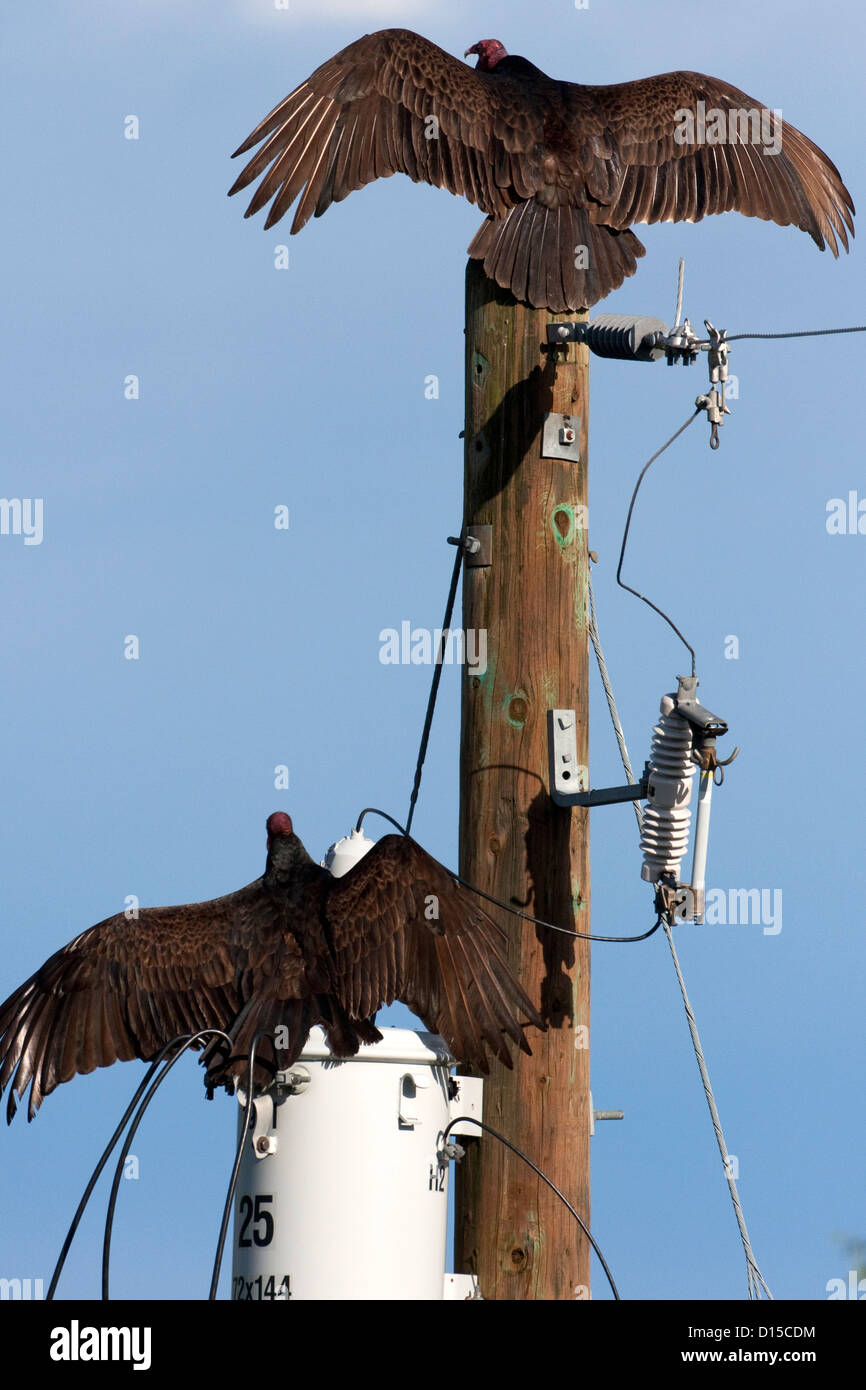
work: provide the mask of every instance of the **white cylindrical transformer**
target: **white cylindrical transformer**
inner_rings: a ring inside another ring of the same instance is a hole
[[[449,1068],[454,1064],[442,1039],[431,1034],[385,1027],[383,1042],[362,1047],[354,1059],[335,1061],[318,1026],[291,1070],[297,1089],[275,1106],[269,1096],[257,1099],[253,1132],[245,1142],[236,1196],[232,1298],[238,1300],[439,1300],[443,1298],[447,1219],[447,1168],[438,1164],[438,1141],[449,1120]]]

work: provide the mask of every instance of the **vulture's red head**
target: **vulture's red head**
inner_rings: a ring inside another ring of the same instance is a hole
[[[465,51],[464,57],[474,54],[478,55],[478,61],[476,65],[476,70],[485,71],[492,71],[501,59],[507,56],[507,51],[502,43],[495,39],[486,39],[478,42]]]
[[[290,836],[294,833],[291,819],[286,813],[278,812],[270,815],[266,823],[267,835],[267,845],[269,850],[273,841],[277,837]]]

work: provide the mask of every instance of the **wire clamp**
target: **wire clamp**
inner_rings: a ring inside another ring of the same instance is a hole
[[[705,395],[699,396],[696,401],[696,406],[705,410],[711,426],[710,447],[715,451],[719,446],[719,427],[723,422],[724,415],[731,413],[725,401],[725,387],[728,377],[728,345],[725,329],[717,330],[708,320],[704,320],[709,337],[709,344],[707,348],[710,385],[710,391]]]
[[[692,327],[689,319],[685,318],[682,323],[677,325],[666,335],[659,338],[659,346],[664,347],[664,353],[668,365],[671,366],[680,359],[685,366],[692,365],[696,362],[701,344]]]
[[[682,901],[682,887],[676,882],[677,874],[670,874],[657,882],[654,903],[654,909],[658,915],[670,924],[678,914]]]
[[[465,1149],[459,1143],[453,1142],[446,1142],[440,1149],[438,1155],[438,1161],[440,1168],[445,1168],[450,1161],[461,1161],[465,1155]]]
[[[719,446],[719,439],[718,430],[725,414],[732,413],[724,403],[723,394],[714,387],[709,393],[698,396],[695,403],[697,408],[705,410],[711,426],[710,446],[713,450],[717,450]]]

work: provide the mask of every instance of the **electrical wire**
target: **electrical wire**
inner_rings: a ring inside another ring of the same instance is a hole
[[[642,941],[653,935],[661,925],[661,916],[657,919],[653,927],[646,932],[636,936],[605,936],[578,932],[546,921],[489,894],[443,865],[446,873],[459,884],[471,892],[485,899],[496,906],[539,927],[547,929],[575,938],[593,941],[616,943],[621,943]],[[355,830],[360,831],[365,815],[369,813],[379,815],[397,828],[403,835],[407,835],[406,829],[390,815],[374,807],[367,807],[360,813]]]
[[[495,1138],[524,1162],[537,1174],[564,1204],[586,1236],[601,1263],[611,1287],[615,1299],[621,1302],[619,1293],[610,1270],[598,1245],[587,1226],[577,1211],[560,1190],[532,1159],[495,1129],[474,1117],[466,1115],[453,1118],[443,1132],[441,1142],[444,1146],[453,1127],[458,1123],[469,1122],[476,1125],[484,1132]]]
[[[692,665],[691,674],[695,675],[696,666],[694,649],[666,613],[644,595],[622,581],[621,574],[633,511],[639,489],[645,475],[652,464],[693,422],[704,408],[699,405],[674,434],[653,455],[641,470],[632,495],[627,515],[616,576],[618,585],[644,602],[663,618],[690,652]]]
[[[267,1030],[259,1030],[254,1036],[251,1044],[249,1058],[250,1065],[249,1070],[250,1083],[246,1101],[244,1120],[238,1140],[234,1162],[224,1207],[213,1268],[208,1300],[215,1300],[229,1221],[238,1180],[244,1145],[250,1129],[254,1105],[254,1087],[253,1082],[256,1047],[260,1038],[269,1035]]]
[[[185,1053],[201,1039],[208,1036],[218,1036],[224,1038],[231,1049],[231,1040],[224,1031],[216,1028],[205,1028],[192,1035],[180,1035],[163,1049],[154,1067],[164,1058],[170,1049],[180,1044],[178,1052],[166,1061],[162,1071],[152,1083],[140,1105],[126,1137],[117,1163],[107,1209],[103,1246],[102,1271],[102,1301],[109,1301],[109,1275],[111,1238],[119,1188],[124,1165],[134,1137],[147,1109],[159,1088],[172,1069]],[[151,1075],[150,1071],[145,1079],[145,1084]],[[141,1086],[136,1093],[136,1099],[141,1091]]]
[[[53,1301],[57,1284],[70,1248],[91,1195],[112,1151],[150,1080],[166,1053],[175,1043],[168,1044],[151,1064],[146,1074],[133,1096],[94,1170],[82,1196],[65,1239],[49,1285],[45,1301]]]
[[[531,923],[533,926],[540,927],[583,940],[613,943],[626,943],[646,940],[656,932],[661,924],[662,918],[658,917],[654,925],[647,931],[639,935],[631,936],[609,936],[579,932],[548,922],[494,897],[448,870],[456,881],[469,890],[500,908]]]
[[[460,540],[454,540],[457,547],[441,634],[439,649],[435,663],[431,686],[410,799],[406,828],[407,835],[413,820],[429,738],[442,671],[445,649],[448,639],[465,544]]]
[[[403,835],[408,837],[408,830],[394,818],[387,813],[375,807],[366,807],[360,813],[356,823],[356,832],[360,832],[362,827],[364,818],[368,813],[377,815],[391,824]]]
[[[749,340],[772,340],[843,334],[858,332],[866,332],[866,326],[856,326],[814,330],[774,333],[747,333],[732,335],[726,335],[726,342]]]

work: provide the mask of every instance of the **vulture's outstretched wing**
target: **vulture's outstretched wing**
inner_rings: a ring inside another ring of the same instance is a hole
[[[303,961],[297,944],[278,929],[277,910],[258,880],[241,890],[209,902],[139,911],[137,919],[128,920],[122,912],[88,929],[56,953],[0,1007],[0,1094],[10,1085],[7,1115],[9,1122],[29,1084],[28,1119],[32,1119],[45,1096],[72,1076],[133,1058],[152,1059],[173,1037],[209,1026],[232,1030],[237,1050],[248,1050],[248,1041],[257,1027],[275,1026],[282,1002],[305,995]]]
[[[567,85],[569,121],[576,143],[576,165],[593,208],[593,220],[622,230],[635,222],[698,221],[706,215],[732,211],[803,229],[822,250],[825,244],[838,256],[837,237],[847,251],[847,230],[853,234],[853,202],[834,164],[812,141],[753,98],[720,79],[685,70],[612,86]]]
[[[408,30],[391,29],[364,36],[327,61],[260,122],[234,155],[245,153],[269,137],[238,177],[229,194],[245,188],[267,169],[245,215],[253,215],[274,197],[265,228],[279,220],[304,189],[291,229],[293,233],[352,191],[380,177],[399,173],[464,196],[490,214],[504,215],[518,200],[532,196],[538,185],[544,112],[528,105],[522,83],[480,73],[426,39]]]
[[[544,1029],[543,1020],[514,977],[500,952],[505,934],[480,907],[474,896],[453,879],[447,870],[408,837],[389,835],[380,840],[348,874],[336,881],[326,901],[342,1000],[350,1016],[363,1018],[397,998],[409,1006],[430,1030],[443,1035],[460,1061],[488,1072],[485,1046],[510,1068],[512,1062],[506,1037],[529,1053],[520,1017]]]

